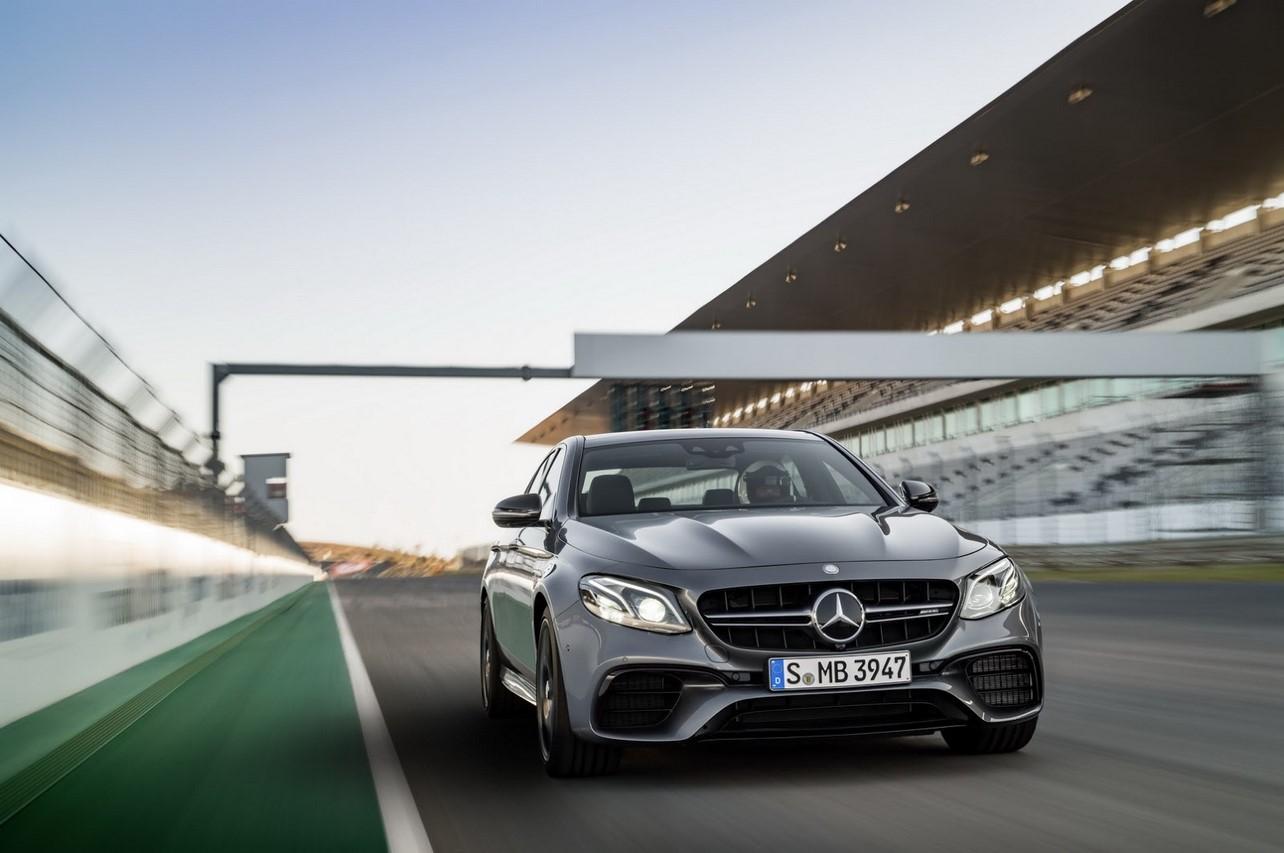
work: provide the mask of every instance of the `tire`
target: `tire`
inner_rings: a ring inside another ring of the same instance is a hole
[[[479,646],[482,708],[490,719],[501,719],[515,716],[522,708],[521,700],[510,692],[502,683],[502,660],[495,638],[494,629],[487,601],[483,601],[481,608],[481,629]]]
[[[975,724],[960,728],[946,729],[942,731],[942,736],[949,747],[956,752],[966,754],[991,754],[1015,752],[1027,745],[1035,733],[1038,717],[1011,723],[989,724]]]
[[[536,672],[537,727],[541,756],[546,772],[554,778],[599,776],[613,773],[618,769],[622,751],[617,747],[585,741],[575,736],[570,728],[566,712],[566,696],[553,625],[546,614],[540,624]]]

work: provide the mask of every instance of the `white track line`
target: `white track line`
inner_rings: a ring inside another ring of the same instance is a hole
[[[409,788],[360,653],[347,621],[333,582],[326,582],[350,679],[372,772],[374,784],[390,853],[431,853],[432,849],[419,812]]]

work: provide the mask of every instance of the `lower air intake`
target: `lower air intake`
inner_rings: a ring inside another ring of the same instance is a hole
[[[683,683],[677,676],[663,672],[636,671],[619,674],[610,684],[598,707],[599,724],[604,729],[634,729],[658,726],[668,719],[679,699]]]
[[[1036,675],[1034,662],[1030,655],[1022,650],[984,655],[966,663],[965,671],[968,681],[982,703],[993,709],[1010,709],[1034,705],[1037,700]]]

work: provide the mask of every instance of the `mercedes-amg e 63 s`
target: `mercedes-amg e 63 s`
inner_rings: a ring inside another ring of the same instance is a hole
[[[573,437],[549,452],[521,494],[499,502],[492,519],[508,533],[493,549],[482,579],[480,657],[482,701],[490,717],[509,715],[526,703],[534,706],[541,757],[550,775],[569,776],[605,773],[617,768],[622,746],[695,740],[848,735],[941,735],[951,749],[972,754],[1017,751],[1031,739],[1042,704],[1041,626],[1027,577],[1000,548],[931,514],[938,500],[929,484],[906,480],[897,491],[843,446],[823,436],[805,432],[701,429]]]

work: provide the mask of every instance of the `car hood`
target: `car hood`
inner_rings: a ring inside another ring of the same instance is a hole
[[[845,507],[808,508],[791,507],[771,510],[715,510],[673,513],[666,512],[592,517],[568,521],[562,531],[567,544],[599,558],[666,569],[738,568],[818,562],[913,561],[959,558],[985,547],[987,540],[961,530],[941,518],[915,511],[875,515]]]

